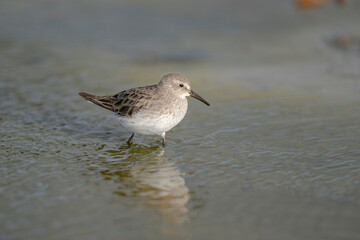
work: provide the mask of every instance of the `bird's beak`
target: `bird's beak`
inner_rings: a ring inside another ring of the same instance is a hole
[[[197,99],[201,101],[207,105],[210,106],[210,104],[204,99],[192,90],[191,89],[189,95],[192,97]]]

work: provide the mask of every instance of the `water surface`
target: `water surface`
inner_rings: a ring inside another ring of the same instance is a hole
[[[152,4],[146,2],[84,1],[67,3],[47,1],[2,1],[0,9],[0,98],[1,198],[0,227],[1,239],[240,239],[355,239],[359,238],[360,184],[360,69],[359,42],[355,36],[359,31],[359,5],[355,2],[344,8],[333,6],[306,12],[299,12],[287,0],[271,4],[261,0],[250,3],[227,2],[206,4],[200,9],[195,9],[185,2],[171,6],[160,1]],[[111,94],[127,88],[156,83],[165,73],[177,72],[189,77],[194,90],[210,102],[211,108],[194,99],[189,99],[189,110],[184,120],[167,134],[167,147],[161,147],[161,137],[136,135],[134,146],[128,147],[125,142],[130,136],[108,112],[84,101],[76,93],[82,91],[98,94]],[[354,35],[353,41],[345,47],[329,44],[339,35]]]

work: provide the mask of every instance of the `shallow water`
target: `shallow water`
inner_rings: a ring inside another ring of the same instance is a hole
[[[271,4],[261,0],[248,3],[212,3],[197,11],[184,2],[171,6],[162,3],[98,1],[79,1],[69,3],[34,1],[2,1],[0,9],[0,102],[1,134],[0,239],[163,239],[168,238],[193,239],[353,239],[359,238],[360,184],[360,69],[360,42],[357,38],[344,48],[332,45],[328,42],[339,34],[359,33],[359,4],[353,2],[343,9],[332,6],[300,13],[287,1]],[[135,136],[135,144],[129,148],[125,143],[129,135],[109,112],[84,102],[76,93],[82,91],[98,94],[110,94],[127,88],[155,83],[167,72],[180,72],[190,79],[193,89],[211,103],[211,107],[189,98],[189,110],[184,120],[167,134],[167,145],[164,150],[159,136]],[[262,9],[256,4],[268,4]]]

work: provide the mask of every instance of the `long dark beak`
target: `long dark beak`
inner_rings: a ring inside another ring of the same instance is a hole
[[[192,90],[190,90],[190,93],[189,93],[191,97],[195,98],[201,101],[207,105],[210,106],[210,104],[204,99]]]

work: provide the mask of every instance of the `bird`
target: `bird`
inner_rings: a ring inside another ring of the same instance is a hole
[[[165,138],[166,132],[176,126],[184,117],[187,111],[188,106],[187,97],[190,96],[210,106],[209,102],[193,91],[187,78],[179,74],[171,73],[162,77],[158,84],[141,87],[137,87],[122,91],[113,95],[99,96],[79,91],[79,95],[89,102],[90,102],[113,112],[120,122],[123,127],[132,133],[127,142],[130,146],[133,142],[135,133],[145,135],[160,135],[162,138],[162,144],[165,148],[166,143]]]

